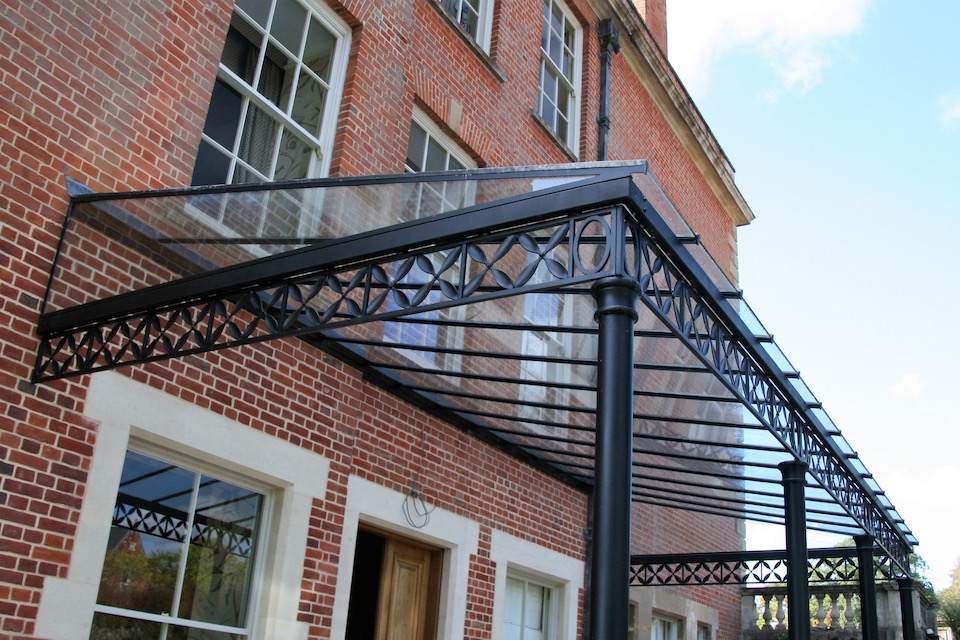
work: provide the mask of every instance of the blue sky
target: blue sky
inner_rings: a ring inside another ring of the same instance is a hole
[[[737,172],[736,181],[757,219],[740,231],[740,276],[746,299],[864,461],[919,539],[918,553],[931,565],[928,574],[937,588],[945,587],[960,552],[960,403],[960,284],[960,203],[960,0],[908,3],[897,0],[808,0],[802,3],[777,0],[668,0],[669,56]]]

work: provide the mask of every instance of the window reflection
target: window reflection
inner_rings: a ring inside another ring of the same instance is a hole
[[[187,633],[187,628],[202,629],[203,623],[234,627],[238,633],[229,637],[245,637],[254,555],[264,496],[260,493],[132,451],[125,458],[97,600],[99,611],[106,607],[123,610],[123,615],[97,615],[91,638],[154,638],[167,637],[214,638],[224,634]],[[150,614],[170,619],[155,626]],[[154,635],[153,627],[163,627],[164,635]]]

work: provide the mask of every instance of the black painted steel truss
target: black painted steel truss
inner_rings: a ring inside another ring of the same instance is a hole
[[[45,309],[38,326],[42,338],[33,378],[43,381],[291,336],[334,345],[357,366],[388,382],[407,398],[579,482],[591,482],[593,441],[588,426],[576,422],[591,412],[589,405],[562,399],[595,392],[588,384],[566,384],[560,376],[550,386],[565,393],[557,405],[541,393],[526,403],[490,397],[486,406],[448,381],[457,378],[516,385],[535,384],[507,376],[442,370],[371,358],[374,351],[415,347],[364,335],[362,327],[394,322],[433,324],[455,330],[590,334],[591,326],[533,326],[528,319],[508,317],[501,323],[471,321],[449,310],[521,296],[586,296],[592,283],[607,277],[626,277],[639,284],[640,300],[659,328],[636,332],[636,340],[662,340],[681,347],[689,362],[634,363],[638,376],[675,372],[710,376],[721,389],[683,394],[670,390],[648,393],[665,406],[682,401],[698,402],[711,411],[722,403],[742,406],[742,416],[712,421],[704,414],[690,419],[674,413],[646,414],[636,405],[635,500],[762,521],[783,522],[772,513],[783,506],[773,494],[753,487],[769,479],[737,480],[751,468],[776,468],[773,462],[750,462],[742,452],[775,450],[807,464],[812,485],[819,487],[829,508],[813,511],[813,522],[849,521],[835,531],[870,533],[891,560],[905,569],[913,538],[812,410],[818,407],[801,394],[736,311],[743,303],[731,288],[718,288],[715,277],[687,246],[696,239],[680,235],[664,218],[666,202],[642,166],[605,165],[581,170],[591,177],[569,182],[576,169],[389,177],[317,182],[318,188],[423,180],[478,180],[499,178],[568,179],[568,183],[341,238],[302,242],[304,246],[235,265],[172,278],[168,282],[56,309]],[[189,261],[189,251],[174,255],[145,228],[130,224],[138,195],[76,197],[75,216],[95,217],[111,238],[124,243],[124,224],[137,231],[128,248],[142,252],[157,244],[155,261],[166,268]],[[773,436],[776,447],[753,446],[742,437],[715,442],[663,435],[648,447],[643,440],[654,423],[762,431]],[[448,358],[508,359],[556,366],[592,366],[588,357],[538,355],[436,345],[427,348]],[[652,569],[685,576],[744,576],[756,571],[743,564]],[[672,484],[672,497],[645,473],[644,464],[713,477],[712,485],[690,477]],[[635,571],[634,580],[652,579]]]

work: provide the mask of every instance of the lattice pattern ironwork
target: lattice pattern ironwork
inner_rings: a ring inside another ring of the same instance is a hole
[[[776,584],[785,583],[787,579],[786,553],[776,552],[754,552],[709,554],[634,556],[631,561],[630,586],[678,585],[755,584]],[[856,583],[858,579],[859,571],[855,550],[825,549],[811,551],[808,563],[808,580],[810,584]],[[874,557],[874,570],[878,580],[892,580],[900,575],[889,556],[879,555]]]
[[[612,273],[610,247],[614,246],[610,213],[577,215],[559,224],[553,221],[451,245],[411,248],[399,259],[394,255],[360,265],[321,272],[241,291],[226,291],[207,299],[187,302],[44,337],[39,351],[34,379],[41,381],[246,344],[459,305],[464,303],[587,281]],[[415,267],[427,277],[412,286],[406,277]]]

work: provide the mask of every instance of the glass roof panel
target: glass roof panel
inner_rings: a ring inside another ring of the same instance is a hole
[[[174,308],[171,325],[197,317],[210,322],[235,303],[237,314],[262,314],[262,323],[247,332],[232,315],[222,335],[254,336],[285,327],[336,354],[387,389],[570,482],[586,487],[592,482],[597,384],[597,326],[591,284],[606,275],[617,250],[610,245],[619,210],[649,224],[624,241],[624,271],[640,268],[640,234],[658,257],[647,266],[633,339],[633,498],[638,502],[773,523],[784,522],[780,464],[795,458],[795,428],[807,430],[813,441],[830,438],[827,454],[847,476],[839,478],[899,519],[889,501],[756,316],[698,240],[642,162],[595,164],[337,179],[277,185],[75,197],[41,320],[147,291],[143,323],[105,329],[80,346],[131,334],[140,342],[120,354],[144,349],[164,324],[158,308]],[[860,531],[847,505],[822,487],[831,485],[818,468],[807,475],[809,528],[847,535]],[[240,284],[209,310],[197,311],[188,305],[218,294],[217,283],[227,276]],[[127,310],[116,304],[110,312],[93,312],[84,322],[110,321]],[[779,413],[767,412],[781,397],[784,407]],[[150,302],[165,285],[173,293]]]
[[[645,169],[643,162],[612,162],[518,168],[407,174],[369,178],[348,178],[116,194],[82,194],[76,197],[62,235],[61,254],[52,277],[44,312],[48,313],[179,278],[236,265],[351,236],[381,231],[396,225],[457,210],[483,209],[488,204],[565,188]],[[82,286],[83,278],[92,271],[102,274],[96,288]],[[87,251],[92,242],[104,248],[100,253]]]

